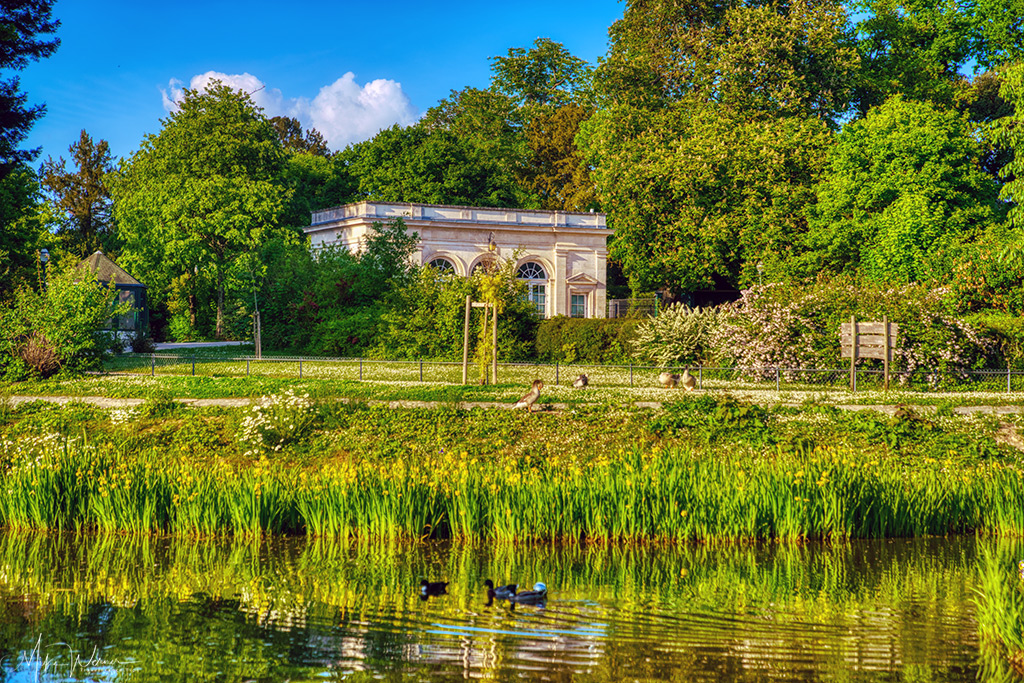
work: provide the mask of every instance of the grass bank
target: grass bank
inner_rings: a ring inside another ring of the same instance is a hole
[[[690,397],[661,412],[601,407],[530,416],[503,410],[415,409],[397,411],[360,404],[318,403],[299,394],[284,394],[247,409],[184,410],[167,399],[155,399],[132,411],[30,404],[0,411],[0,525],[11,528],[95,529],[141,533],[204,534],[302,534],[400,539],[445,538],[513,541],[683,541],[891,537],[973,532],[1024,536],[1024,469],[1020,452],[995,440],[998,432],[1015,426],[988,417],[920,416],[908,410],[893,417],[818,407],[768,409],[728,398]]]
[[[93,375],[82,377],[55,377],[48,380],[19,382],[0,387],[0,394],[27,396],[100,396],[114,398],[148,399],[169,396],[191,399],[226,398],[253,398],[293,389],[321,400],[342,398],[360,400],[440,402],[453,404],[479,402],[514,402],[541,372],[524,369],[520,381],[483,386],[428,381],[390,380],[325,379],[307,376],[302,379],[267,376],[231,377],[176,375]],[[901,403],[942,408],[965,406],[1024,406],[1024,392],[969,392],[859,391],[855,393],[840,389],[776,390],[768,383],[760,385],[713,389],[702,392],[718,396],[732,395],[765,404],[854,405],[891,405]],[[654,373],[635,388],[603,386],[591,375],[591,386],[580,390],[567,386],[575,375],[562,375],[558,385],[548,376],[540,401],[542,405],[556,403],[571,406],[620,406],[651,402],[678,403],[691,398],[686,392],[660,388]]]

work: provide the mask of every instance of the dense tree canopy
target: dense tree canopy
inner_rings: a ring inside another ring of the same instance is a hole
[[[505,56],[493,57],[492,62],[492,87],[498,92],[511,98],[519,106],[539,105],[555,108],[570,104],[588,100],[592,70],[586,61],[574,56],[561,44],[546,38],[537,38],[532,49],[511,48]]]
[[[273,126],[263,117],[245,94],[215,82],[204,92],[187,90],[178,110],[165,119],[160,133],[148,136],[141,147],[114,175],[111,187],[119,233],[125,243],[123,265],[145,275],[156,301],[170,296],[169,307],[197,323],[198,289],[211,288],[216,298],[216,335],[221,338],[227,330],[225,297],[232,289],[240,302],[252,300],[252,288],[263,272],[257,256],[259,246],[282,230],[278,226],[289,195],[283,177],[286,157]]]
[[[397,125],[383,131],[374,138],[346,149],[340,155],[345,171],[356,180],[358,197],[373,200],[492,206],[521,206],[532,202],[516,181],[516,170],[523,162],[526,147],[521,134],[521,121],[516,116],[510,99],[500,94],[468,88],[433,107],[419,124],[404,128]]]
[[[604,101],[649,108],[685,100],[718,104],[742,111],[829,118],[844,110],[850,94],[848,85],[858,61],[841,4],[830,0],[799,0],[795,2],[718,2],[711,0],[683,3],[672,0],[629,0],[623,18],[610,27],[610,53],[596,74],[596,91]]]
[[[113,233],[110,195],[106,186],[105,175],[115,170],[107,141],[96,142],[82,129],[79,140],[68,148],[75,169],[70,171],[65,168],[67,163],[63,157],[56,160],[50,157],[43,163],[40,171],[42,184],[49,192],[55,206],[61,213],[61,222],[57,237],[65,251],[81,258],[97,250],[112,251],[116,246],[116,237]]]
[[[325,157],[330,157],[331,153],[326,141],[322,134],[314,128],[309,129],[304,132],[300,121],[292,117],[274,116],[270,121],[278,135],[282,145],[286,151],[312,154]]]
[[[975,44],[975,20],[967,5],[943,0],[859,0],[851,8],[863,18],[857,23],[858,47],[863,63],[857,86],[857,106],[861,116],[893,94],[898,93],[909,99],[923,100],[948,105],[952,103],[957,85],[964,79],[960,72],[972,55],[972,48]]]
[[[31,62],[51,56],[60,44],[59,38],[42,38],[55,33],[61,22],[51,19],[53,0],[5,0],[0,6],[0,74],[8,70],[21,70]],[[27,95],[20,90],[20,82],[17,76],[0,78],[0,181],[21,162],[30,161],[36,157],[38,150],[22,150],[18,148],[27,136],[31,127],[45,112],[44,105],[27,105]]]
[[[35,280],[39,267],[39,250],[45,246],[50,219],[48,208],[44,201],[38,179],[33,170],[25,165],[20,165],[0,180],[0,302],[8,299],[19,283]]]
[[[803,206],[813,198],[812,185],[821,167],[831,137],[826,124],[815,118],[745,120],[727,107],[710,105],[700,108],[676,106],[654,111],[625,106],[600,110],[581,133],[581,142],[589,151],[598,193],[616,231],[610,255],[622,265],[634,291],[650,291],[665,285],[679,293],[727,282],[751,282],[753,264],[760,260],[770,267],[778,259],[785,259],[804,228]]]
[[[885,104],[870,111],[866,117],[845,127],[830,154],[827,172],[818,188],[818,203],[812,215],[808,243],[812,250],[802,257],[808,275],[824,269],[831,272],[860,271],[877,282],[909,282],[925,280],[930,274],[941,274],[941,266],[931,263],[932,257],[946,254],[957,243],[974,239],[999,217],[1001,209],[996,200],[996,182],[978,166],[979,146],[965,117],[954,110],[892,96]]]

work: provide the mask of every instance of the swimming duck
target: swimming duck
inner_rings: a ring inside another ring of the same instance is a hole
[[[530,413],[532,413],[532,407],[537,401],[539,399],[540,391],[543,386],[543,382],[539,379],[535,379],[529,392],[522,397],[513,407],[513,409],[523,408],[523,407],[527,408]]]
[[[584,374],[580,374],[573,383],[573,387],[579,389],[587,386],[589,381],[588,375]]]
[[[509,599],[510,602],[515,604],[542,605],[546,602],[547,594],[547,589],[545,584],[539,582],[534,585],[533,590],[514,594]]]
[[[684,371],[680,379],[680,382],[686,391],[693,391],[696,387],[696,378],[690,374],[688,368],[683,370]]]
[[[675,388],[680,380],[680,376],[677,374],[673,374],[667,371],[665,371],[659,374],[659,381],[664,388]]]
[[[420,600],[426,600],[430,597],[434,597],[447,594],[446,587],[449,582],[429,582],[425,579],[421,581],[420,594]]]
[[[488,600],[486,605],[491,606],[494,600],[508,600],[516,594],[517,584],[511,584],[504,586],[495,587],[491,579],[487,579],[484,583],[487,588],[487,596]]]

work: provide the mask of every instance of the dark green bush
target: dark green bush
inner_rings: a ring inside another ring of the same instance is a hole
[[[571,363],[622,363],[629,362],[632,341],[635,335],[635,329],[642,319],[624,318],[605,319],[599,318],[586,319],[559,316],[542,321],[538,328],[535,345],[536,355],[541,360]]]
[[[988,336],[995,340],[997,354],[1007,367],[1019,370],[1024,368],[1024,317],[1004,314],[989,313],[975,315],[968,318],[969,322],[985,330]]]

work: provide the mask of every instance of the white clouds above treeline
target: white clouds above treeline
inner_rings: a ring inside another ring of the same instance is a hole
[[[379,130],[396,124],[409,125],[416,121],[418,114],[398,82],[379,78],[363,85],[357,84],[354,73],[348,72],[331,84],[323,87],[314,98],[285,98],[279,89],[267,87],[259,78],[248,73],[234,75],[210,71],[192,77],[187,87],[193,90],[204,90],[212,81],[217,80],[233,88],[249,93],[256,105],[262,108],[267,117],[286,116],[298,119],[305,128],[315,128],[323,134],[332,149],[337,151],[352,143],[372,138]],[[164,108],[169,112],[174,110],[183,97],[184,82],[173,78],[162,93]]]

